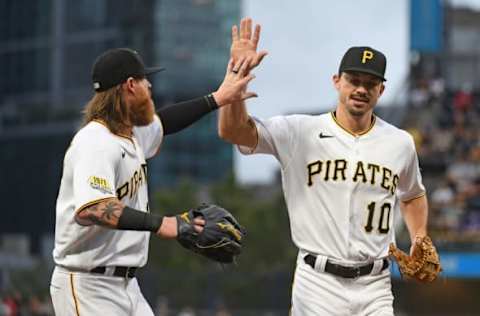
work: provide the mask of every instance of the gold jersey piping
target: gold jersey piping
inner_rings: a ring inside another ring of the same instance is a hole
[[[73,277],[73,273],[70,273],[70,280],[71,292],[73,297],[75,308],[76,316],[80,316],[79,309],[78,298],[77,300],[76,292],[74,286]]]
[[[373,113],[372,115],[372,119],[370,125],[366,130],[361,132],[362,133],[354,133],[340,124],[337,119],[334,111],[333,111],[331,112],[330,113],[332,118],[337,125],[342,129],[351,135],[356,137],[364,135],[371,131],[375,125],[376,119],[376,117]]]

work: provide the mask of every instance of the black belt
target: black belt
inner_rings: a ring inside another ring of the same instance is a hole
[[[349,267],[336,264],[332,263],[327,260],[325,267],[325,271],[332,274],[345,278],[354,278],[370,274],[375,264],[371,263],[363,266],[355,267]],[[315,269],[316,256],[309,254],[304,257],[304,262],[310,266]],[[388,259],[383,259],[383,263],[381,271],[385,270],[389,265]]]
[[[134,278],[136,273],[137,267],[132,267],[116,266],[114,267],[113,276],[128,278]],[[105,274],[106,270],[107,267],[103,266],[99,266],[89,271],[92,273]]]

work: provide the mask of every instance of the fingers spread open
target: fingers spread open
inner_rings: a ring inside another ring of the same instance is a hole
[[[257,24],[255,27],[254,33],[253,36],[253,41],[255,49],[256,51],[258,44],[260,38],[261,26]]]
[[[253,65],[256,66],[260,64],[264,57],[268,55],[268,52],[266,51],[262,51],[258,53],[257,54],[255,60],[253,61]]]
[[[241,39],[245,39],[246,37],[247,18],[243,18],[240,23],[240,37]]]
[[[245,92],[243,96],[243,100],[249,99],[251,98],[255,98],[259,96],[256,93],[252,92]]]
[[[233,25],[232,28],[232,35],[231,33],[232,38],[232,42],[235,42],[239,40],[238,29],[239,28],[235,25]]]
[[[251,18],[247,18],[246,25],[246,33],[245,37],[250,40],[252,35],[252,20]]]

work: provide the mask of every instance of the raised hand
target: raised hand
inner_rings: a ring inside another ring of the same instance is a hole
[[[253,92],[247,92],[246,88],[249,82],[255,78],[254,74],[249,74],[249,67],[252,63],[252,58],[240,57],[240,59],[235,63],[232,58],[229,62],[224,80],[216,92],[212,93],[213,96],[216,102],[219,107],[239,101],[258,96]]]
[[[257,52],[258,43],[260,38],[261,28],[259,24],[255,25],[255,29],[252,35],[252,18],[242,18],[240,25],[240,33],[236,25],[232,26],[232,42],[230,51],[231,53],[231,58],[235,63],[242,58],[248,58],[250,61],[249,66],[249,70],[254,68],[260,64],[263,59],[268,53],[267,51],[263,51]]]

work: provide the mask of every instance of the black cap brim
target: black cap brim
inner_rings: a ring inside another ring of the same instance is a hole
[[[378,73],[377,72],[362,68],[359,68],[352,67],[344,69],[343,69],[340,71],[345,72],[357,72],[366,73],[372,75],[373,75],[379,78],[383,81],[388,81],[383,76]]]
[[[145,68],[145,75],[149,75],[160,72],[165,70],[165,68],[163,67],[148,67],[150,68]]]

